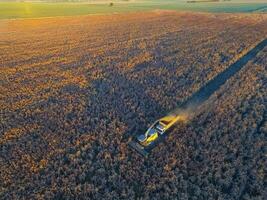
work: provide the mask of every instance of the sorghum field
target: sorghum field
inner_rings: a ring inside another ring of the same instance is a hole
[[[260,52],[218,90],[209,99],[187,124],[175,128],[162,143],[155,148],[147,160],[127,147],[127,142],[130,137],[144,131],[154,121],[174,109],[200,88],[255,46],[267,36],[267,14],[220,14],[162,11],[140,12],[140,13],[71,17],[61,17],[41,19],[0,20],[0,199],[204,199],[264,199],[266,194],[266,139],[267,127],[266,118],[267,86],[267,46]]]

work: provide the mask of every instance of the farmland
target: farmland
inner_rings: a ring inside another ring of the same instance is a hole
[[[0,20],[0,199],[7,199],[52,199],[72,199],[76,198],[107,199],[171,198],[186,199],[264,199],[264,153],[266,146],[263,139],[266,132],[266,73],[267,51],[266,47],[260,52],[212,96],[195,115],[190,123],[176,127],[166,140],[154,149],[150,157],[146,160],[129,149],[126,144],[130,136],[142,132],[152,122],[175,108],[264,39],[267,34],[267,16],[263,14],[220,14],[162,11],[139,12],[139,13],[42,19]]]
[[[88,2],[76,2],[71,3],[65,2],[58,2],[56,3],[52,0],[49,2],[41,2],[32,0],[27,2],[0,2],[0,19],[34,18],[50,17],[61,16],[71,16],[88,15],[103,14],[124,13],[145,11],[149,11],[157,9],[162,10],[194,11],[199,12],[230,13],[244,13],[259,12],[266,13],[267,9],[267,3],[263,1],[259,0],[252,1],[247,2],[237,1],[230,2],[204,3],[194,4],[196,3],[186,3],[185,1],[161,0],[118,1],[114,1],[113,7],[108,5],[113,1],[102,1],[92,0]]]

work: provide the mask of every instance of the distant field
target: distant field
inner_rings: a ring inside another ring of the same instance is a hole
[[[119,13],[124,12],[145,11],[157,9],[180,10],[200,11],[209,12],[229,12],[233,13],[238,12],[267,12],[267,3],[196,3],[175,3],[171,2],[167,3],[158,2],[126,3],[116,3],[111,8],[108,3],[106,4],[97,4],[75,3],[39,3],[23,2],[25,3],[17,2],[0,2],[0,19],[28,18],[48,17],[59,16],[72,16],[79,15],[96,14]]]
[[[65,16],[85,15],[90,14],[108,13],[121,12],[127,12],[137,10],[132,6],[127,6],[123,4],[117,5],[111,7],[106,4],[105,5],[101,4],[93,4],[71,3],[28,3],[30,2],[24,3],[18,3],[14,2],[10,3],[5,2],[0,3],[0,19],[15,18],[29,18],[42,17]],[[143,11],[147,8],[142,8]]]

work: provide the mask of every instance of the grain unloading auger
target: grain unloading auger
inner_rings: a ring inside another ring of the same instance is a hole
[[[129,146],[135,150],[142,155],[146,157],[148,156],[150,150],[158,143],[160,139],[164,137],[167,131],[169,131],[178,121],[182,122],[186,120],[186,116],[182,115],[168,115],[154,122],[148,129],[144,134],[141,134],[136,136],[129,142]]]

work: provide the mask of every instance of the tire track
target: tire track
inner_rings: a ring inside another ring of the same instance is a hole
[[[248,12],[255,12],[253,13],[263,12],[263,13],[267,11],[267,6],[264,6],[254,9],[249,10]]]
[[[179,112],[177,108],[178,113],[176,112],[177,114],[182,110],[196,109],[206,101],[215,92],[229,79],[233,76],[239,71],[251,60],[256,57],[257,54],[267,46],[267,38],[260,42],[253,48],[223,71],[211,80],[208,82],[190,97],[184,102],[179,106]]]

